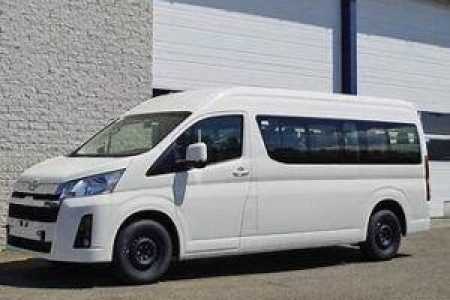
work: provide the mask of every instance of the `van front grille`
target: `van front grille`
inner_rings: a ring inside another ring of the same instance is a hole
[[[16,191],[12,193],[12,197],[14,198],[18,198],[22,199],[26,197],[31,197],[34,199],[32,200],[49,201],[58,201],[59,199],[59,195],[57,194],[37,194],[33,193],[19,192]]]
[[[28,206],[17,204],[11,203],[9,206],[9,210],[8,217],[24,220],[34,221],[41,222],[56,222],[59,210],[59,206],[55,207],[38,207]]]

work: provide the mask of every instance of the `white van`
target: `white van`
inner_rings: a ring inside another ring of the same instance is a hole
[[[129,282],[145,283],[155,281],[166,271],[171,261],[207,257],[357,243],[369,259],[379,260],[392,259],[399,249],[401,236],[429,229],[429,193],[426,151],[422,129],[415,107],[409,103],[390,100],[261,88],[231,88],[226,89],[193,91],[154,98],[129,111],[69,155],[48,160],[25,171],[16,184],[10,201],[7,240],[11,247],[27,250],[48,260],[70,262],[112,262],[121,278]]]

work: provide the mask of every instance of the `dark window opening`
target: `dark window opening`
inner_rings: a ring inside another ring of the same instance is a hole
[[[201,120],[189,128],[180,136],[176,140],[173,144],[169,146],[166,150],[149,170],[148,175],[158,175],[186,171],[185,166],[176,163],[177,160],[185,159],[187,146],[201,141],[207,145],[207,153],[208,157],[207,164],[217,163],[238,158],[242,156],[243,142],[243,117],[240,115],[226,115],[228,116],[213,117]]]
[[[450,114],[437,113],[427,112],[421,112],[421,116],[424,129],[424,132],[428,134],[443,135],[450,135]]]
[[[354,163],[369,164],[417,164],[422,162],[417,127],[413,124],[387,123],[383,122],[342,120],[311,118],[264,116],[258,116],[257,121],[269,156],[276,161],[293,164],[338,164],[343,163],[350,164]]]
[[[450,161],[450,139],[448,140],[430,139],[427,141],[428,153],[429,159],[432,161]]]

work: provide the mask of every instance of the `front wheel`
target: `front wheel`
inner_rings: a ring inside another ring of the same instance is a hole
[[[167,230],[160,223],[150,220],[141,220],[128,225],[119,232],[115,245],[113,263],[119,277],[123,282],[141,284],[154,282],[162,276],[167,270],[170,264],[173,250],[171,239]]]
[[[389,260],[397,255],[401,242],[401,227],[397,216],[392,211],[386,210],[380,210],[371,216],[369,223],[366,241],[361,244],[361,250],[365,256],[371,260]]]

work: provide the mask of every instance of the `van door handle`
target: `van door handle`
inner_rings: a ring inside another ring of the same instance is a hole
[[[243,177],[248,176],[250,172],[243,167],[239,167],[234,171],[233,172],[233,176],[238,177]]]

